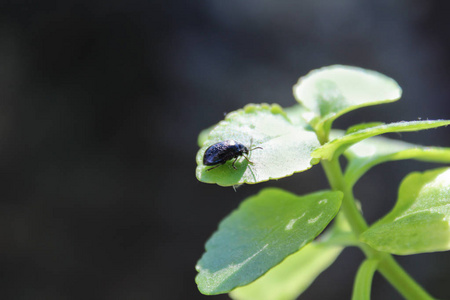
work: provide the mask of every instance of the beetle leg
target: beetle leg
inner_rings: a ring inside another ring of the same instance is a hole
[[[213,170],[214,169],[222,165],[223,164],[219,164],[211,168],[206,170],[207,171]]]
[[[253,162],[248,159],[248,157],[247,157],[244,155],[243,155],[246,160],[251,164],[253,165]]]
[[[235,157],[237,158],[233,161],[232,166],[236,171],[237,169],[235,166],[235,162],[237,161],[238,157]]]

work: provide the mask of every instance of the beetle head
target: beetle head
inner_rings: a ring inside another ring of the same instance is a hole
[[[243,154],[247,154],[248,156],[249,151],[247,147],[242,144],[237,144],[238,148],[238,151]]]

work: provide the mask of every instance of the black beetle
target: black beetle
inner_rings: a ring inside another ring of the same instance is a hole
[[[263,149],[260,147],[256,147],[249,150],[247,147],[240,143],[233,140],[228,140],[214,144],[207,148],[204,154],[203,160],[203,164],[207,166],[215,166],[206,171],[209,171],[218,167],[224,164],[229,160],[235,158],[235,159],[232,165],[234,169],[238,169],[235,167],[235,163],[240,156],[243,156],[248,162],[252,164],[252,163],[245,154],[249,155],[249,151],[256,149]]]

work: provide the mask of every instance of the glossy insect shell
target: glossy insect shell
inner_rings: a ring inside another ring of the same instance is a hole
[[[203,160],[203,164],[207,166],[213,166],[219,164],[223,164],[227,161],[234,158],[241,156],[244,154],[248,154],[249,151],[247,147],[242,144],[237,142],[233,140],[228,140],[214,144],[207,148],[204,154]]]

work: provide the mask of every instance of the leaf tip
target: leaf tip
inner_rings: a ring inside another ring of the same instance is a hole
[[[310,162],[310,163],[312,166],[317,164],[320,163],[320,158],[316,157],[313,157]]]

